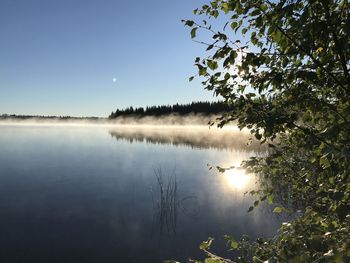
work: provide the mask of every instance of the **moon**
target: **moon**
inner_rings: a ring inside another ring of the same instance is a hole
[[[114,77],[112,80],[114,84],[117,80],[115,77]]]

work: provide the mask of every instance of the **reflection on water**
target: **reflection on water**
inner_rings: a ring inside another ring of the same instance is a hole
[[[221,139],[233,140],[229,134],[217,138],[200,129],[173,128],[173,132],[164,133],[165,128],[133,129],[111,129],[107,127],[10,126],[2,125],[0,129],[0,228],[0,262],[160,262],[165,259],[175,259],[182,262],[189,258],[199,258],[203,256],[197,245],[210,236],[216,238],[217,252],[224,255],[226,250],[223,235],[230,234],[236,237],[247,234],[254,238],[258,235],[272,236],[279,222],[266,213],[263,207],[259,207],[251,213],[245,213],[253,200],[248,196],[244,197],[243,193],[254,185],[255,178],[236,168],[221,174],[208,169],[207,164],[211,163],[222,167],[239,166],[241,161],[257,153],[257,148],[247,148],[241,139],[246,137],[233,131],[235,140],[229,147],[222,144]],[[162,167],[162,171],[155,175],[155,167]]]
[[[248,148],[247,144],[251,136],[248,132],[240,131],[236,127],[231,127],[223,129],[218,129],[214,127],[210,129],[206,126],[153,126],[141,125],[137,126],[119,125],[109,130],[110,135],[118,140],[126,140],[131,143],[136,142],[144,142],[154,144],[168,144],[178,146],[188,146],[193,148],[208,149],[229,149],[242,150],[246,151],[248,149],[256,152],[265,150],[258,141],[252,141]]]
[[[164,174],[162,167],[154,168],[154,173],[157,180],[157,183],[159,195],[156,205],[157,220],[157,224],[159,224],[160,234],[161,236],[163,233],[165,229],[168,235],[176,234],[178,211],[180,203],[178,197],[178,183],[176,174],[175,172],[175,167],[170,174]]]
[[[154,174],[156,178],[156,184],[155,191],[152,191],[152,199],[154,204],[155,212],[155,221],[159,228],[159,232],[162,237],[164,233],[170,237],[176,235],[177,225],[177,221],[179,213],[181,213],[185,216],[194,218],[198,217],[199,213],[199,206],[197,196],[179,196],[179,184],[177,179],[176,170],[175,166],[170,172],[166,170],[165,171],[162,167],[154,168]]]
[[[231,188],[235,190],[247,190],[247,187],[252,183],[254,179],[253,175],[246,174],[245,170],[240,168],[231,168],[233,169],[226,170],[224,173],[225,180],[227,185]]]

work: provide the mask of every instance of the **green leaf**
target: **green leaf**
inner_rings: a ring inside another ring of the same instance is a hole
[[[239,242],[233,241],[231,243],[231,248],[233,249],[237,249],[239,244],[237,243]]]
[[[186,26],[192,27],[194,25],[194,21],[190,20],[186,20],[185,23]]]
[[[222,4],[222,10],[225,11],[223,12],[227,14],[228,13],[230,8],[229,9],[229,4],[225,2]]]
[[[269,7],[265,4],[261,4],[263,5],[260,5],[261,10],[265,12],[268,8]]]
[[[205,263],[222,263],[221,260],[212,258],[206,258],[205,261]]]
[[[207,63],[208,67],[212,70],[214,70],[218,68],[218,65],[216,61],[212,60],[208,60]]]
[[[196,37],[196,32],[198,28],[197,27],[193,27],[195,28],[192,28],[191,33],[190,31],[191,37],[192,39]]]
[[[275,207],[273,211],[275,213],[281,213],[284,209],[281,207]]]
[[[255,137],[257,140],[261,140],[262,139],[262,135],[259,133],[255,133]]]
[[[278,29],[277,29],[272,33],[272,37],[275,42],[278,43],[281,41],[282,34],[280,30]]]
[[[224,173],[226,170],[226,169],[218,166],[216,167],[217,169],[220,173]]]
[[[232,22],[231,24],[231,28],[234,30],[237,28],[238,24],[237,22]]]
[[[212,44],[208,46],[206,50],[207,51],[211,50],[214,46],[213,44]]]
[[[331,164],[330,163],[330,162],[327,157],[327,155],[323,155],[320,159],[320,165],[324,168],[322,169],[326,169],[329,168]]]
[[[227,241],[230,246],[231,249],[229,250],[237,249],[239,244],[238,243],[232,236],[226,235],[224,237]]]
[[[209,237],[207,240],[202,242],[199,247],[201,250],[207,250],[209,249],[211,245],[213,240],[214,240],[213,238]]]
[[[269,195],[268,198],[268,203],[271,204],[273,203],[273,195]]]
[[[207,69],[205,67],[201,67],[199,70],[199,75],[201,76],[205,76],[209,73],[207,73]]]

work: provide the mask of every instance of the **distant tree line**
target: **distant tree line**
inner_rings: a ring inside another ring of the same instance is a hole
[[[197,114],[205,114],[207,115],[212,114],[216,114],[226,112],[230,109],[228,105],[220,101],[218,102],[209,102],[194,102],[187,104],[162,105],[158,106],[147,106],[146,108],[140,107],[137,108],[129,107],[125,109],[118,109],[110,114],[109,118],[111,119],[116,118],[122,116],[127,116],[134,115],[142,117],[145,116],[158,116],[172,114],[176,114],[183,115],[192,113]]]
[[[0,120],[11,119],[25,120],[32,119],[50,119],[69,120],[73,120],[71,119],[78,120],[83,120],[87,119],[89,120],[93,120],[102,119],[98,117],[81,117],[63,116],[51,116],[33,115],[25,115],[7,114],[3,114],[1,115],[0,116]]]

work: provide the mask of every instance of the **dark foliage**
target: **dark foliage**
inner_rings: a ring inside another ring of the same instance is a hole
[[[250,192],[257,198],[248,211],[264,201],[269,201],[274,207],[274,213],[291,213],[295,217],[282,224],[275,238],[251,240],[245,236],[236,240],[230,236],[226,236],[230,248],[241,253],[233,261],[221,258],[208,250],[213,239],[203,242],[200,247],[209,256],[204,262],[250,262],[335,263],[350,262],[350,64],[350,3],[346,0],[283,0],[277,1],[255,0],[212,0],[193,11],[199,16],[196,20],[183,20],[184,24],[190,28],[190,37],[205,47],[207,54],[194,60],[204,88],[223,98],[234,109],[220,119],[219,126],[235,121],[240,128],[247,128],[261,143],[269,146],[272,150],[267,156],[251,158],[244,163],[247,172],[255,173],[261,180],[258,190]],[[222,27],[216,24],[221,21]]]
[[[159,116],[171,114],[176,114],[183,115],[192,113],[197,114],[199,113],[208,115],[211,114],[217,114],[226,112],[230,110],[230,107],[226,104],[220,101],[218,102],[193,102],[189,104],[182,104],[166,105],[154,106],[146,107],[145,109],[141,107],[139,108],[128,107],[128,108],[121,110],[117,109],[116,111],[111,113],[109,117],[111,119],[116,118],[121,116],[125,116],[136,115],[141,117],[146,116]]]

